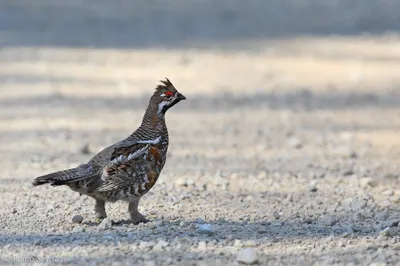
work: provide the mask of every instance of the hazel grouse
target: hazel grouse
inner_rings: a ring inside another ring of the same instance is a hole
[[[179,102],[186,99],[184,95],[178,92],[172,83],[166,78],[156,89],[150,100],[140,126],[128,137],[102,150],[88,162],[77,167],[52,173],[38,177],[34,180],[33,185],[38,186],[48,183],[52,186],[66,185],[72,190],[91,197],[95,199],[95,212],[98,219],[106,218],[105,202],[114,202],[121,200],[129,203],[128,209],[131,219],[134,224],[148,221],[138,210],[139,199],[154,186],[165,164],[169,140],[165,117],[166,111]]]

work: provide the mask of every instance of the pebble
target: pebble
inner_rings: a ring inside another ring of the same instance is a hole
[[[360,186],[364,188],[368,187],[368,186],[372,187],[376,187],[378,184],[378,182],[369,177],[364,177],[366,178],[361,178],[360,181]]]
[[[166,247],[170,244],[169,243],[163,240],[160,240],[153,248],[154,251],[161,251]]]
[[[200,241],[198,245],[198,250],[201,251],[205,251],[207,248],[207,243],[204,241]]]
[[[236,239],[234,242],[234,246],[237,247],[242,247],[243,245],[241,240],[240,239]]]
[[[254,240],[249,240],[245,241],[245,242],[243,246],[246,247],[253,247],[257,246],[257,242]]]
[[[96,227],[100,230],[104,230],[108,229],[112,227],[112,223],[111,219],[107,217],[108,218],[103,219],[102,222]]]
[[[311,181],[309,184],[309,191],[312,192],[316,192],[318,190],[317,187],[317,183],[315,181]]]
[[[387,191],[383,191],[382,194],[382,195],[387,196],[393,196],[394,195],[394,191],[392,190],[385,190]]]
[[[139,249],[144,249],[148,247],[149,245],[148,246],[149,243],[145,241],[140,241],[139,245]]]
[[[72,222],[75,223],[81,223],[83,221],[83,217],[80,215],[75,215],[74,217],[73,215]]]
[[[350,168],[348,169],[343,170],[342,175],[345,176],[349,176],[354,174],[354,173],[353,169]]]
[[[213,235],[214,233],[214,232],[213,228],[211,224],[201,224],[199,225],[198,225],[197,229],[198,233],[203,234],[209,235]]]
[[[279,219],[281,215],[277,212],[275,210],[273,213],[274,218],[277,220]]]
[[[257,263],[258,261],[257,253],[255,249],[253,248],[247,248],[240,250],[237,254],[237,261],[249,265]]]
[[[332,226],[336,224],[336,220],[335,217],[334,217],[331,215],[325,215],[324,217],[323,215],[322,221],[325,225],[330,226]]]

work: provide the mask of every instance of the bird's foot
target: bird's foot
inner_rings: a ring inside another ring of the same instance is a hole
[[[139,212],[133,212],[135,213],[130,213],[131,221],[132,223],[136,225],[140,223],[146,223],[150,221],[143,215]]]

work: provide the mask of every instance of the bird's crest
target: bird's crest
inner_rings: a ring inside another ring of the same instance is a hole
[[[159,84],[156,88],[155,93],[160,93],[172,90],[176,90],[174,86],[170,81],[168,78],[164,78],[166,79],[164,80],[159,81],[163,84]]]

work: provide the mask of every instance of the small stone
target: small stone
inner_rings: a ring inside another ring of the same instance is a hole
[[[382,194],[382,195],[387,196],[393,196],[394,195],[394,191],[392,190],[385,190],[387,191],[383,191]]]
[[[86,231],[84,227],[83,226],[79,226],[73,229],[74,234],[75,233],[81,233]]]
[[[376,187],[378,184],[378,182],[369,177],[364,177],[366,178],[361,178],[360,181],[360,186],[364,188],[368,187],[368,186],[372,187]]]
[[[255,240],[249,240],[245,241],[245,242],[243,246],[246,247],[253,247],[257,246],[257,244]]]
[[[154,251],[161,251],[166,247],[170,244],[169,243],[163,240],[160,240],[153,248]]]
[[[75,215],[74,217],[73,215],[72,222],[75,223],[81,223],[83,221],[83,217],[80,215]]]
[[[186,180],[182,178],[181,178],[179,180],[178,178],[175,182],[175,185],[180,186],[185,186],[186,184]]]
[[[253,248],[247,248],[240,250],[237,254],[237,261],[249,265],[257,263],[258,261],[257,253],[255,249]]]
[[[207,243],[204,241],[200,241],[198,245],[198,250],[201,251],[205,251],[207,248]]]
[[[317,186],[315,185],[317,185],[315,181],[311,181],[309,184],[309,191],[312,192],[316,192],[317,190]]]
[[[103,219],[101,223],[99,224],[97,228],[100,230],[104,230],[108,229],[112,227],[112,223],[111,219],[107,217],[108,218]]]
[[[198,233],[208,235],[213,235],[214,233],[214,232],[213,228],[211,224],[201,224],[197,226]]]
[[[140,241],[139,245],[139,249],[144,249],[148,247],[149,245],[149,243],[145,241]]]
[[[350,169],[345,169],[342,173],[343,176],[349,176],[354,174],[354,173],[353,169],[349,168]]]
[[[338,247],[345,247],[346,245],[347,244],[343,241],[338,241],[337,244]]]
[[[243,245],[242,246],[242,241],[240,239],[236,239],[234,242],[234,246],[237,247],[242,247]]]
[[[332,226],[336,224],[336,219],[331,215],[325,215],[322,219],[322,221],[325,225],[330,226]]]

